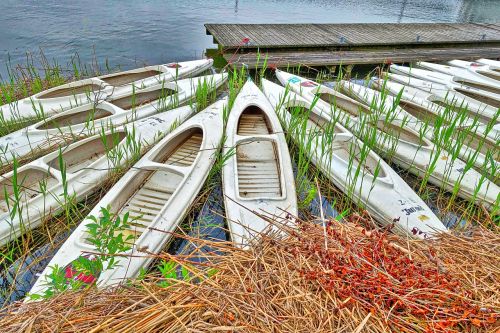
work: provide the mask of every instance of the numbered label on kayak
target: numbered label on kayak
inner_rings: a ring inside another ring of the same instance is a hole
[[[419,205],[418,205],[416,206],[415,206],[407,208],[403,208],[402,211],[403,212],[408,216],[420,211],[424,211],[424,208]]]

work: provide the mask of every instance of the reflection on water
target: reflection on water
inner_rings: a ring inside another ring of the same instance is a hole
[[[14,65],[23,61],[26,51],[37,51],[41,46],[49,59],[57,59],[62,65],[77,51],[84,63],[90,62],[94,46],[97,59],[108,58],[112,65],[120,64],[125,68],[145,64],[151,64],[202,57],[204,49],[212,47],[212,38],[205,35],[204,23],[300,23],[308,22],[323,23],[368,22],[494,22],[500,17],[500,7],[497,0],[283,0],[195,0],[177,1],[159,0],[125,1],[112,0],[104,2],[97,0],[81,0],[77,1],[59,0],[30,1],[25,0],[1,0],[0,8],[0,74],[5,74],[5,64],[9,54]]]

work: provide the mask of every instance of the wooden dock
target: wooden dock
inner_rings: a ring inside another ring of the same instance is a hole
[[[432,23],[390,24],[382,24],[205,24],[207,33],[213,36],[215,43],[219,44],[225,59],[234,66],[238,67],[244,64],[252,69],[263,65],[263,59],[267,57],[267,64],[279,67],[304,65],[315,66],[326,66],[342,64],[377,64],[394,62],[437,61],[456,59],[476,59],[481,57],[500,58],[500,24],[478,24],[474,23],[454,24]]]

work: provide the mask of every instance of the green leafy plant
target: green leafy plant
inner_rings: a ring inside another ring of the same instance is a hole
[[[88,287],[95,284],[100,273],[106,270],[114,269],[119,263],[116,255],[127,251],[131,249],[131,242],[133,235],[124,236],[123,232],[130,228],[129,214],[125,213],[122,217],[111,214],[108,208],[101,207],[100,217],[89,216],[90,223],[86,224],[87,232],[86,241],[95,247],[96,255],[90,256],[79,256],[76,260],[71,263],[71,270],[75,272],[73,275],[91,276],[93,281]],[[84,281],[70,277],[66,277],[66,269],[55,265],[47,276],[46,274],[47,286],[43,294],[30,294],[31,299],[38,299],[49,298],[59,293],[69,290],[74,290],[88,286]]]

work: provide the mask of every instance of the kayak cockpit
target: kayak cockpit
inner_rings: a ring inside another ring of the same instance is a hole
[[[86,94],[90,94],[102,90],[101,86],[97,84],[89,83],[91,84],[87,84],[70,87],[64,86],[50,90],[37,96],[38,99],[47,99],[52,98],[67,97],[71,96],[85,93]]]
[[[457,128],[453,135],[456,140],[486,156],[490,154],[493,159],[497,162],[500,162],[500,150],[496,144],[487,138],[475,132],[465,129]]]
[[[456,91],[466,96],[474,99],[485,104],[498,108],[500,108],[500,101],[496,99],[486,96],[477,93],[470,90],[459,88],[455,88],[455,92]]]
[[[35,128],[41,130],[55,129],[63,127],[76,125],[94,121],[106,117],[111,116],[113,113],[107,110],[98,107],[90,106],[89,109],[74,113],[66,114],[59,116],[53,117],[49,119],[44,123]]]
[[[28,168],[17,173],[15,178],[13,174],[9,178],[0,177],[0,213],[3,214],[8,213],[16,203],[20,204],[28,201],[43,193],[46,190],[57,184],[58,181],[52,176],[48,172],[32,168]]]
[[[498,74],[495,72],[500,70],[494,69],[489,70],[491,71],[485,70],[477,70],[476,72],[479,74],[495,80],[499,81],[500,84],[500,74]]]
[[[387,176],[379,161],[373,156],[373,152],[367,147],[361,148],[356,140],[335,140],[331,146],[332,154],[344,161],[348,168],[350,174],[356,174],[358,169],[360,170],[362,175],[368,174],[373,177],[377,176],[377,178],[384,178]]]
[[[454,80],[457,84],[461,84],[461,85],[470,87],[478,89],[496,94],[500,94],[500,88],[490,86],[485,84],[477,83],[469,81],[463,80],[458,79],[459,80]]]
[[[248,106],[242,113],[239,119],[238,124],[237,134],[242,136],[261,135],[267,135],[273,133],[272,127],[268,118],[265,114],[259,107],[255,106]]]
[[[132,83],[136,81],[142,80],[159,75],[163,72],[156,70],[150,70],[146,69],[144,70],[131,73],[114,74],[102,77],[100,79],[110,85],[115,86],[121,86],[126,85]]]
[[[426,140],[415,132],[407,129],[403,127],[381,120],[375,123],[376,127],[381,131],[392,137],[402,140],[415,145],[429,147],[431,146],[431,143]]]
[[[450,124],[449,120],[442,116],[430,111],[424,107],[412,102],[404,101],[400,101],[399,106],[404,110],[414,117],[418,119],[423,122],[433,126],[436,124],[443,125],[448,125]]]
[[[260,140],[241,141],[236,148],[236,161],[237,167],[239,196],[242,198],[252,199],[265,197],[266,198],[279,198],[283,194],[277,145],[274,140]],[[258,106],[248,106],[242,113],[238,121],[237,134],[241,136],[270,135],[274,132],[271,124],[265,113]]]
[[[464,110],[467,111],[467,103],[465,102],[461,103],[463,104],[456,103],[456,100],[451,101],[449,102],[445,100],[444,101],[436,98],[432,100],[432,103],[434,103],[444,108],[448,108],[449,109],[455,113],[460,114],[464,112]],[[478,118],[476,120],[484,124],[488,124],[491,120],[486,116],[480,113],[474,113],[467,116],[472,119]]]
[[[168,170],[159,169],[157,170],[145,168],[137,173],[128,185],[124,187],[111,205],[117,216],[123,219],[127,212],[129,215],[129,226],[126,230],[120,231],[125,237],[132,236],[128,241],[131,243],[135,242],[159,216],[163,208],[168,202],[184,179],[184,175]],[[194,128],[183,132],[168,142],[156,155],[152,160],[152,162],[168,165],[186,167],[191,166],[200,152],[201,145],[203,140],[203,131],[199,128]]]
[[[104,136],[98,136],[70,150],[64,151],[62,153],[62,160],[64,161],[66,172],[75,173],[87,167],[105,155],[119,144],[126,136],[126,132],[122,131],[108,134]],[[59,157],[57,157],[47,163],[52,168],[61,171],[61,167]]]
[[[158,89],[146,92],[137,93],[110,101],[114,105],[122,109],[127,110],[133,109],[153,102],[157,101],[160,106],[158,107],[163,107],[162,103],[166,103],[165,108],[170,103],[169,98],[176,94],[175,90],[164,87]]]
[[[363,114],[368,115],[372,114],[372,112],[369,108],[365,106],[360,103],[356,103],[351,100],[333,94],[329,92],[321,92],[315,95],[327,103],[331,105],[332,108],[339,108],[343,111],[348,112],[351,116],[358,117]]]
[[[306,121],[306,126],[308,131],[308,135],[312,135],[314,133],[319,134],[323,134],[326,132],[334,134],[348,133],[336,122],[330,121],[313,111],[308,109],[303,106],[287,106],[284,111],[288,112],[292,120],[289,126],[289,130],[300,130],[302,127],[303,121]]]

